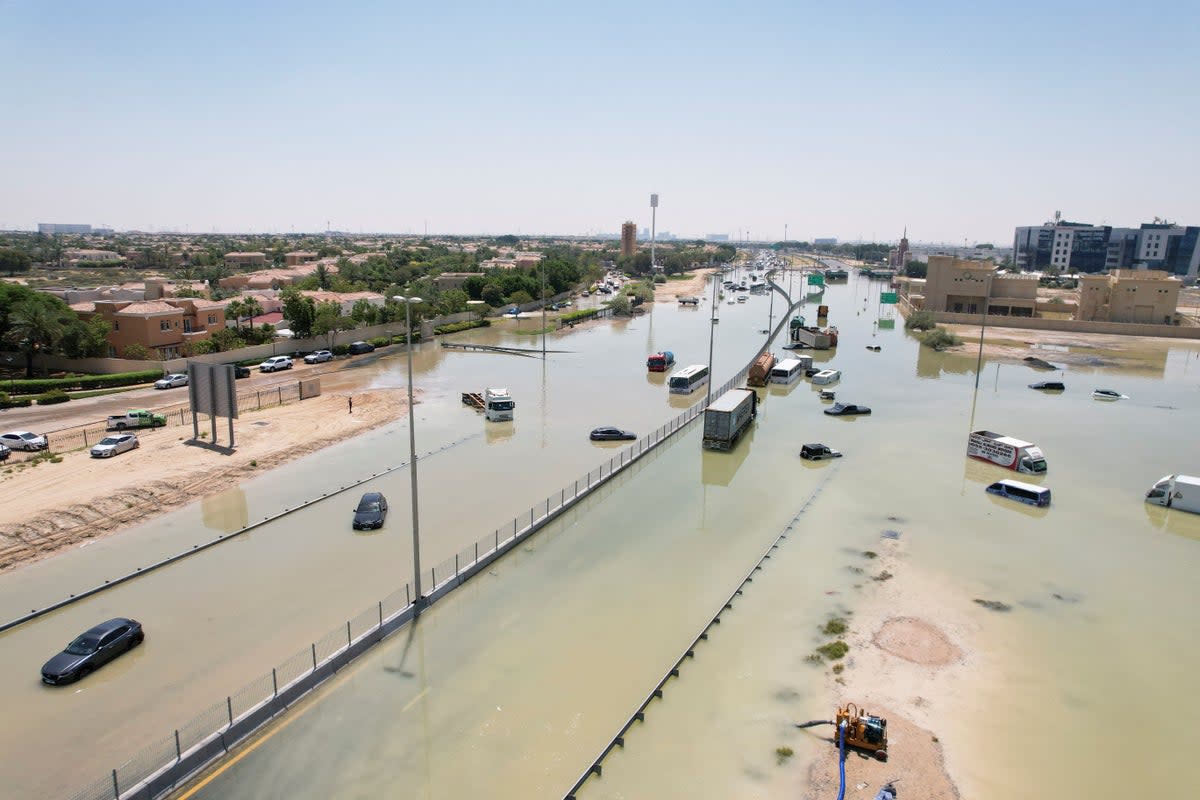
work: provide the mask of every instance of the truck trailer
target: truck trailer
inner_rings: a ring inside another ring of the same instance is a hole
[[[1040,448],[1032,443],[984,430],[971,432],[968,443],[967,455],[973,458],[995,464],[1021,473],[1040,474],[1047,472],[1046,460]]]
[[[769,352],[763,351],[754,361],[750,367],[748,372],[747,383],[749,386],[760,387],[766,385],[772,369],[776,362],[776,357]]]
[[[752,389],[738,389],[730,390],[709,405],[705,412],[704,423],[703,448],[726,451],[731,450],[756,416],[757,406],[757,395]]]
[[[1146,494],[1146,502],[1193,513],[1200,513],[1200,477],[1184,475],[1167,475],[1157,482]]]

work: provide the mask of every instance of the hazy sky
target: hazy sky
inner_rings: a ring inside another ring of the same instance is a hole
[[[1132,226],[1157,215],[1200,226],[1200,57],[1197,53],[1200,5],[1194,2],[774,2],[349,2],[72,2],[0,0],[0,228],[31,228],[38,222],[83,222],[120,228],[280,232],[325,230],[460,233],[614,233],[626,217],[649,227],[649,192],[661,194],[658,228],[684,236],[724,233],[770,239],[817,237],[896,239],[906,224],[913,240],[1010,242],[1014,225],[1041,223],[1060,208],[1068,219]]]

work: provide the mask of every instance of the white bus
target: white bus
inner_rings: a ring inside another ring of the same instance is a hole
[[[769,377],[769,383],[790,384],[797,380],[803,374],[805,367],[799,359],[789,358],[777,362],[770,372]]]
[[[709,370],[707,365],[691,365],[671,375],[668,380],[668,385],[670,393],[688,394],[709,381]]]

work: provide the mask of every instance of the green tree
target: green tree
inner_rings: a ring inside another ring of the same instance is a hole
[[[253,296],[249,296],[242,300],[241,306],[243,315],[249,318],[249,325],[251,330],[253,330],[253,317],[262,315],[264,310],[257,298]]]
[[[240,329],[241,319],[245,314],[243,304],[240,299],[234,299],[226,304],[225,309],[226,318],[232,318],[235,323],[235,327]]]
[[[353,329],[355,325],[354,320],[349,317],[342,316],[340,305],[336,303],[327,301],[317,305],[314,320],[312,324],[312,335],[316,336],[329,335],[329,345],[332,346],[332,336],[336,331]]]
[[[452,314],[464,311],[468,308],[467,302],[469,298],[466,292],[459,289],[450,289],[442,293],[438,303],[438,310],[444,314]]]
[[[290,287],[283,291],[282,298],[283,316],[289,322],[291,331],[299,338],[307,338],[311,336],[316,314],[315,304],[312,299],[301,295],[298,290]]]
[[[101,317],[95,316],[86,322],[76,319],[69,323],[61,341],[61,346],[64,354],[72,358],[94,358],[108,356],[108,342],[107,337],[111,330],[111,325]]]
[[[480,299],[484,300],[488,305],[494,308],[501,306],[504,302],[504,296],[500,287],[494,284],[488,284],[481,290]]]
[[[364,298],[356,301],[351,310],[350,318],[359,324],[375,324],[378,317],[378,308],[374,305]]]
[[[151,351],[144,345],[135,342],[125,346],[122,355],[123,358],[137,360],[149,360],[152,358]]]
[[[517,290],[508,295],[508,303],[515,305],[521,305],[532,302],[533,298],[531,294],[524,290]]]
[[[245,345],[241,338],[235,330],[227,328],[223,328],[212,332],[210,339],[213,345],[215,352],[224,352],[241,348]]]
[[[919,278],[925,278],[927,274],[927,264],[918,260],[909,260],[905,266],[904,270],[904,274],[910,277]]]
[[[0,271],[6,271],[11,277],[18,272],[26,272],[32,267],[32,259],[25,253],[12,248],[0,248]]]
[[[26,355],[26,374],[28,378],[34,378],[33,367],[35,355],[40,352],[50,353],[57,347],[66,329],[64,318],[70,313],[68,308],[66,314],[47,304],[29,302],[15,309],[8,318],[12,334]]]
[[[614,314],[623,315],[630,315],[630,303],[627,295],[621,292],[605,303],[605,305],[613,309]]]

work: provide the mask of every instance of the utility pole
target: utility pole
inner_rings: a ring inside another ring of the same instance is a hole
[[[652,275],[657,272],[657,268],[655,251],[656,239],[656,210],[658,206],[658,194],[653,192],[650,196],[650,204],[652,211],[652,225],[651,250],[652,262],[651,269]]]

